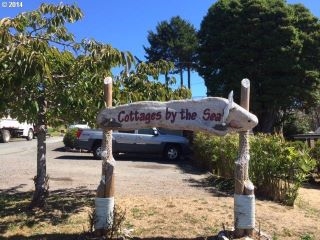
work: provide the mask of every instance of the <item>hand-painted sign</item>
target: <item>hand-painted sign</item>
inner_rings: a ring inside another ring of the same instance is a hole
[[[102,128],[119,129],[136,129],[148,127],[162,127],[172,129],[188,130],[209,132],[219,135],[224,135],[230,132],[236,132],[249,130],[256,126],[258,122],[257,117],[232,101],[232,92],[227,99],[215,97],[210,97],[199,100],[176,100],[167,102],[147,101],[137,102],[120,106],[107,108],[101,111],[97,118],[97,122]]]

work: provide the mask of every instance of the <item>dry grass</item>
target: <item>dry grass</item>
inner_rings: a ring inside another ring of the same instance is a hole
[[[122,230],[128,235],[145,239],[158,237],[174,239],[209,237],[213,238],[225,226],[233,226],[233,197],[221,196],[167,197],[133,196],[119,196],[115,198],[118,206],[126,211],[126,219]],[[89,213],[93,205],[94,192],[79,188],[51,192],[48,201],[48,207],[43,211],[26,211],[33,193],[2,192],[0,196],[0,239],[84,239],[83,233],[89,231]],[[312,240],[320,239],[320,208],[319,189],[302,189],[301,194],[294,208],[290,208],[268,201],[256,200],[256,219],[262,230],[268,233],[275,239],[293,240],[297,239]]]

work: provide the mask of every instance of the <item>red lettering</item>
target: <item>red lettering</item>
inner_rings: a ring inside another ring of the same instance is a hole
[[[210,116],[210,120],[213,121],[215,120],[216,116],[215,112],[214,114],[213,112]]]
[[[195,120],[197,116],[197,114],[198,113],[194,112],[191,114],[191,120]]]
[[[218,113],[215,120],[217,121],[221,121],[222,115],[221,113]]]
[[[221,121],[222,115],[221,113],[215,113],[213,112],[211,113],[209,108],[208,108],[204,110],[203,115],[203,120],[217,121]]]
[[[208,108],[204,110],[203,115],[203,120],[209,120],[210,116],[210,108],[209,110]]]
[[[156,113],[152,113],[150,117],[151,120],[155,120],[156,116]]]
[[[160,120],[161,118],[161,112],[145,113],[140,113],[136,110],[137,111],[131,111],[128,113],[127,113],[124,111],[120,111],[118,114],[118,121],[121,122],[126,122],[143,121],[148,124],[149,123],[154,120]]]
[[[151,114],[149,113],[146,114],[145,123],[150,123],[151,119]]]
[[[122,117],[120,116],[123,114],[125,114],[125,111],[120,111],[118,115],[118,120],[119,122],[123,122],[124,121]]]
[[[157,112],[156,115],[156,119],[154,120],[160,120],[161,118],[161,112]]]

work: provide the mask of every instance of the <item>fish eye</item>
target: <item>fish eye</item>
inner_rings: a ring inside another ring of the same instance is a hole
[[[251,122],[251,120],[248,120],[248,122]]]

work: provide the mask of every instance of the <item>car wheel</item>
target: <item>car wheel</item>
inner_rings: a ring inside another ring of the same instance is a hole
[[[179,160],[180,158],[180,147],[177,145],[169,144],[171,145],[168,145],[165,149],[164,156],[167,160],[174,161]]]
[[[101,159],[102,149],[101,144],[96,144],[93,148],[93,155],[95,159],[99,159],[99,160]]]
[[[2,139],[0,140],[4,143],[8,143],[10,140],[11,136],[9,131],[7,130],[1,130]]]
[[[29,141],[33,139],[34,137],[34,133],[32,129],[29,129],[26,139]]]

